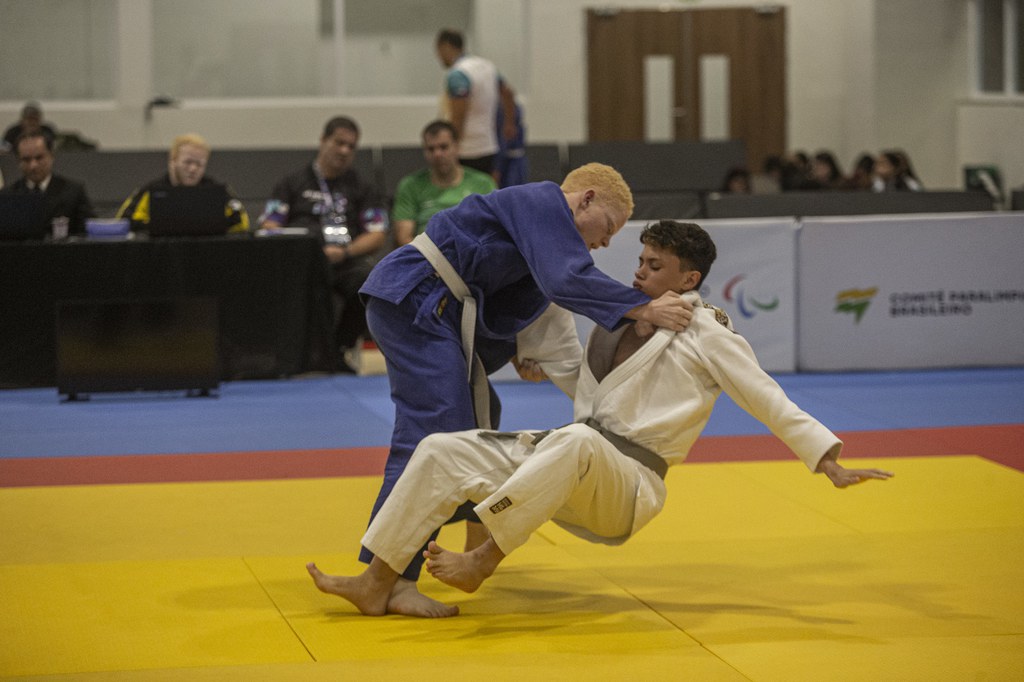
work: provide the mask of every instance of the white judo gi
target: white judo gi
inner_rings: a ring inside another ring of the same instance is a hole
[[[575,383],[574,424],[547,432],[502,433],[478,430],[432,435],[422,441],[393,491],[367,531],[362,544],[400,573],[428,538],[467,499],[478,503],[475,510],[505,555],[526,542],[530,534],[549,519],[587,540],[620,545],[661,511],[667,494],[664,482],[652,469],[623,454],[595,429],[583,423],[589,420],[661,457],[668,465],[681,464],[707,422],[717,396],[724,390],[740,407],[765,424],[813,471],[827,452],[838,456],[842,443],[833,433],[789,400],[777,383],[759,366],[747,341],[733,331],[723,311],[704,306],[695,292],[685,294],[694,304],[694,316],[688,329],[680,333],[659,329],[636,352],[613,370],[610,366],[619,340],[626,327],[610,333],[598,327],[591,334]],[[540,365],[572,396],[574,374],[566,368],[575,364],[564,318],[550,310],[541,336],[547,343],[548,356]],[[522,341],[520,358],[540,349]]]

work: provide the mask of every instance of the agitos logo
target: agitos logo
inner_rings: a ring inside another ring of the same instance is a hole
[[[735,276],[727,282],[723,290],[724,299],[730,303],[735,303],[741,315],[745,318],[752,318],[760,311],[768,312],[777,308],[779,304],[779,297],[774,297],[770,302],[766,303],[745,295],[745,291],[740,285],[746,278],[745,274]]]
[[[876,287],[865,289],[850,289],[839,292],[836,296],[836,307],[834,312],[854,314],[855,323],[859,323],[870,304],[873,298],[877,294],[878,288]]]

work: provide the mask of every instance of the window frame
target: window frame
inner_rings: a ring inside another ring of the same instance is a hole
[[[981,52],[984,42],[982,14],[984,0],[970,0],[968,7],[968,32],[970,91],[972,99],[983,101],[1014,102],[1024,103],[1024,82],[1022,82],[1020,51],[1024,51],[1024,36],[1018,35],[1017,27],[1021,25],[1021,16],[1024,12],[1024,0],[1002,0],[1002,37],[1003,47],[1002,64],[1003,78],[1002,89],[998,91],[984,90],[984,62]]]

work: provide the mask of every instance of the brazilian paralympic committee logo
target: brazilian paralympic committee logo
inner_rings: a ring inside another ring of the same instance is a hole
[[[778,296],[774,297],[768,302],[764,302],[746,294],[745,289],[741,284],[748,275],[742,274],[734,277],[727,282],[723,290],[723,298],[730,303],[735,303],[741,315],[748,319],[753,317],[759,312],[768,312],[776,309],[780,302]]]
[[[859,323],[874,297],[878,291],[877,287],[862,289],[848,289],[837,293],[836,298],[836,306],[834,312],[854,315],[854,319],[855,323]]]

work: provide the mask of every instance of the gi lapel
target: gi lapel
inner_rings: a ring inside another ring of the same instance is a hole
[[[643,366],[652,361],[667,347],[677,332],[659,328],[649,340],[620,365],[612,370],[598,382],[593,401],[595,407],[600,404],[603,397],[620,385],[637,374]],[[586,367],[586,371],[592,371],[588,363]],[[622,334],[614,335],[616,341]]]

